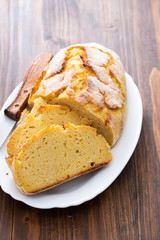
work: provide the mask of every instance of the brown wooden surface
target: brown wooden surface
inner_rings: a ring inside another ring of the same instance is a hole
[[[126,70],[132,75],[141,92],[144,110],[144,117],[141,137],[134,153],[124,170],[112,185],[105,191],[94,199],[79,206],[62,209],[41,210],[32,208],[20,202],[14,200],[0,189],[0,240],[12,239],[17,240],[26,239],[45,240],[53,239],[64,240],[68,239],[85,240],[127,239],[132,240],[143,239],[160,239],[160,123],[160,13],[160,1],[155,0],[60,0],[0,0],[0,108],[11,92],[23,78],[28,67],[36,55],[44,51],[56,53],[61,47],[80,42],[98,42],[114,50],[120,55]]]

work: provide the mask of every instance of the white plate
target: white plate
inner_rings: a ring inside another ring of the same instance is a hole
[[[53,208],[57,207],[61,208],[78,205],[93,198],[102,192],[109,187],[112,182],[116,179],[123,169],[129,160],[135,148],[138,141],[141,129],[142,121],[142,103],[140,95],[138,89],[130,76],[126,73],[127,92],[128,106],[128,110],[126,122],[121,136],[119,140],[112,150],[113,155],[113,159],[109,165],[93,172],[89,173],[65,183],[58,186],[42,193],[37,194],[32,196],[26,196],[21,193],[17,188],[14,183],[13,179],[12,174],[5,161],[7,139],[0,150],[0,184],[3,191],[9,194],[15,199],[23,202],[30,206],[38,208],[45,209]],[[10,102],[14,99],[20,87],[20,84],[12,93],[6,102],[4,107],[8,106]]]

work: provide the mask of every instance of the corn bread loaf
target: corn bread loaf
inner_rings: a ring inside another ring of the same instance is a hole
[[[112,51],[98,44],[93,43],[91,44],[82,44],[70,46],[59,51],[48,64],[41,75],[37,80],[33,88],[28,101],[30,110],[22,113],[21,118],[7,145],[8,158],[6,158],[8,163],[11,167],[15,182],[22,192],[29,194],[33,194],[47,189],[52,187],[97,168],[107,165],[112,159],[112,154],[109,149],[115,144],[119,137],[124,124],[127,109],[125,71],[118,55]]]
[[[43,76],[39,79],[37,81],[31,93],[29,100],[29,105],[32,107],[37,98],[41,97],[48,103],[66,105],[79,112],[81,116],[86,117],[92,121],[92,126],[96,128],[100,134],[104,136],[110,146],[113,146],[119,137],[124,123],[126,112],[126,88],[125,73],[121,62],[119,56],[112,51],[98,44],[85,44],[81,45],[76,45],[63,49],[56,55],[53,58],[45,70]]]
[[[36,99],[34,106],[30,113],[26,116],[26,111],[21,115],[25,115],[25,117],[24,121],[20,124],[18,126],[15,130],[11,136],[7,145],[8,158],[7,159],[8,164],[11,166],[13,160],[13,156],[15,156],[21,148],[26,141],[33,135],[39,131],[46,127],[54,124],[57,125],[63,125],[67,122],[74,123],[72,124],[79,125],[88,125],[92,123],[86,118],[82,117],[75,111],[70,109],[69,107],[60,105],[47,105],[43,99],[39,98],[40,99]]]
[[[23,146],[15,158],[12,165],[12,169],[15,182],[22,191],[26,193],[31,194],[50,188],[63,182],[83,174],[92,170],[108,164],[112,158],[112,154],[109,150],[109,146],[102,135],[97,135],[96,129],[88,126],[78,126],[67,124],[63,127],[54,125],[46,128],[33,135]]]

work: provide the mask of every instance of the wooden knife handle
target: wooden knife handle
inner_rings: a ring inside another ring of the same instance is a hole
[[[54,56],[50,53],[45,53],[38,55],[34,60],[23,81],[22,87],[21,88],[16,98],[10,106],[4,110],[5,114],[10,118],[17,121],[19,119],[20,115],[24,108],[27,102],[29,96],[36,81],[42,74],[44,69],[51,60],[53,57]]]

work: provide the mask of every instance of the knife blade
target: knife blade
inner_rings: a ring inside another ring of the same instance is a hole
[[[7,117],[4,113],[4,109],[2,109],[0,113],[0,149],[1,147],[8,136],[15,125],[16,123],[17,122]]]
[[[30,94],[35,83],[39,78],[42,74],[44,70],[47,65],[51,60],[54,56],[50,53],[45,53],[38,55],[34,60],[25,77],[22,84],[17,96],[15,99],[7,108],[3,107],[0,113],[0,147],[1,147],[13,128],[18,120],[19,120],[21,113],[25,107]]]

